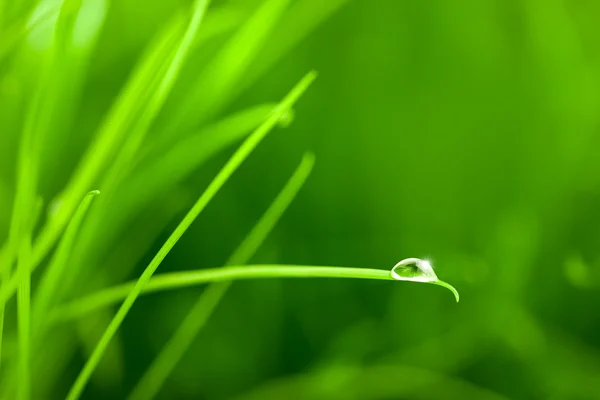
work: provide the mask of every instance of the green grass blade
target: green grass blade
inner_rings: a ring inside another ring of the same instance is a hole
[[[126,212],[139,207],[139,203],[154,199],[157,194],[165,192],[215,154],[245,136],[263,122],[274,109],[275,104],[266,104],[256,106],[232,115],[202,130],[198,133],[189,136],[180,141],[172,148],[166,152],[163,148],[155,157],[148,157],[152,159],[137,174],[133,176],[124,189],[127,193],[123,196],[135,203],[124,207]]]
[[[186,352],[194,339],[210,317],[220,300],[229,288],[230,282],[220,282],[222,283],[211,284],[201,295],[175,333],[143,376],[128,398],[132,400],[150,399],[155,397],[165,381],[181,358]],[[312,169],[314,162],[314,156],[308,152],[292,176],[265,213],[249,234],[236,250],[227,262],[226,265],[247,263],[262,244],[306,181]]]
[[[18,395],[19,399],[25,400],[30,398],[30,381],[31,345],[30,341],[31,331],[31,321],[30,317],[31,313],[30,292],[31,281],[28,267],[31,255],[31,237],[29,232],[22,241],[19,256],[18,268],[17,273],[22,276],[17,295],[17,309],[19,353]]]
[[[46,313],[53,302],[56,302],[57,291],[67,264],[80,225],[94,197],[99,194],[99,191],[92,191],[84,197],[68,225],[59,243],[52,259],[45,271],[40,283],[36,291],[36,295],[34,301],[34,319],[36,326],[43,324]]]
[[[8,241],[0,250],[0,267],[11,265],[13,257],[11,253],[13,250]],[[4,324],[5,304],[0,302],[0,368],[2,363],[2,352],[3,340]],[[0,268],[0,288],[4,285],[5,281],[10,278],[10,272],[7,266],[4,268]]]
[[[279,105],[267,120],[250,136],[245,141],[219,172],[191,209],[164,244],[142,274],[115,315],[69,392],[67,399],[74,400],[80,397],[88,381],[113,337],[144,287],[148,282],[160,264],[200,213],[212,199],[233,173],[250,154],[269,131],[275,126],[282,115],[291,108],[294,103],[308,87],[317,75],[312,71],[301,80]]]
[[[290,0],[266,0],[259,8],[236,33],[204,69],[188,91],[176,102],[167,107],[169,117],[159,139],[159,147],[173,139],[180,131],[185,132],[214,115],[224,107],[231,98],[244,73],[253,60],[277,21],[288,4]]]
[[[362,279],[393,280],[389,270],[327,266],[285,265],[242,265],[168,273],[158,275],[149,280],[139,293],[145,294],[196,286],[208,283],[252,279],[307,278],[345,278]],[[126,298],[136,285],[136,282],[129,282],[124,284],[112,287],[69,303],[55,311],[52,317],[53,322],[70,320],[119,302]]]
[[[250,66],[241,86],[240,91],[248,87],[261,77],[278,61],[293,48],[313,30],[348,2],[348,0],[303,0],[296,1],[282,17],[280,22],[274,29],[267,43],[257,57],[255,62]]]
[[[130,79],[99,130],[95,140],[90,146],[64,191],[56,200],[56,204],[60,205],[51,219],[43,228],[38,238],[34,244],[33,257],[31,268],[34,269],[48,253],[70,219],[82,196],[86,193],[109,158],[113,154],[115,146],[121,141],[141,105],[145,103],[142,98],[147,95],[147,89],[154,78],[156,71],[160,69],[170,53],[181,27],[182,19],[175,18],[167,27],[143,57],[137,68],[133,72]],[[14,294],[14,287],[0,293],[0,303]]]
[[[148,131],[169,95],[178,77],[185,60],[195,40],[209,4],[211,0],[196,0],[194,4],[191,18],[186,30],[167,68],[164,68],[162,76],[157,77],[158,85],[156,89],[152,94],[140,117],[136,122],[129,134],[115,161],[112,165],[103,183],[109,188],[113,186],[127,169],[134,158]]]
[[[149,280],[146,286],[142,289],[141,293],[146,294],[195,286],[213,282],[254,279],[303,278],[341,278],[387,280],[398,281],[391,274],[389,270],[327,266],[279,265],[244,265],[218,268],[167,273],[158,275]],[[60,308],[52,315],[51,320],[55,322],[64,321],[80,317],[95,310],[101,309],[121,301],[126,298],[137,283],[130,282],[112,287],[70,303]],[[448,284],[441,285],[439,280],[432,282],[417,282],[445,287],[455,293],[455,289],[450,289]]]

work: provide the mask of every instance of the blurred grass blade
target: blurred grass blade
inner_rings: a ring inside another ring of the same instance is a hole
[[[258,9],[225,45],[203,70],[197,80],[191,84],[190,89],[176,102],[167,107],[169,117],[159,139],[158,146],[171,142],[180,131],[186,132],[212,116],[223,108],[231,98],[248,67],[253,60],[290,0],[266,0]]]
[[[36,295],[34,301],[34,322],[38,327],[44,323],[44,319],[48,310],[52,303],[57,301],[58,289],[64,274],[75,239],[81,223],[94,197],[99,194],[99,191],[92,191],[84,197],[68,225],[49,265],[46,269],[39,285],[36,291]]]
[[[29,193],[26,198],[17,201],[18,196],[25,196],[17,190],[15,207],[13,211],[13,226],[17,229],[15,220],[24,209],[29,209],[31,200],[35,189],[37,178],[37,170],[40,166],[41,151],[47,142],[53,121],[56,116],[57,100],[64,89],[61,84],[62,79],[64,56],[72,45],[71,39],[76,23],[80,2],[61,2],[60,12],[56,21],[55,34],[49,50],[48,58],[42,67],[41,74],[25,120],[21,151],[29,153],[20,155],[21,164],[20,171],[27,169],[29,177],[18,179],[28,179]],[[41,234],[42,238],[35,244],[28,269],[32,272],[49,250],[53,242],[48,242],[43,229]],[[0,305],[6,302],[15,292],[19,284],[19,279],[26,277],[22,274],[14,276],[0,291]],[[18,240],[19,232],[13,232],[13,240]],[[38,246],[39,242],[45,243],[42,249]],[[20,187],[26,184],[21,182]]]
[[[181,19],[176,18],[169,25],[147,52],[138,66],[133,72],[129,81],[109,113],[101,127],[94,141],[87,151],[66,188],[60,196],[55,200],[55,204],[60,205],[51,219],[44,227],[34,245],[34,251],[31,269],[34,269],[48,253],[70,219],[82,196],[87,192],[99,173],[113,153],[116,145],[122,140],[135,115],[143,102],[141,98],[147,93],[146,89],[170,52],[181,26]],[[9,288],[6,292],[0,293],[0,302],[14,294],[14,288]]]
[[[51,5],[37,13],[35,11],[29,15],[22,17],[16,21],[9,27],[0,32],[0,62],[14,47],[19,41],[40,25],[49,21],[57,16],[60,11],[62,5],[59,3],[54,5]],[[0,5],[0,17],[3,10]]]
[[[163,193],[190,173],[215,154],[245,136],[263,122],[274,109],[275,104],[263,104],[242,111],[232,115],[202,130],[198,133],[188,136],[180,141],[166,153],[164,148],[156,161],[153,157],[131,180],[124,189],[127,193],[123,196],[137,203],[124,208],[136,210],[138,203],[146,202],[155,198],[157,194]]]
[[[261,124],[274,109],[275,105],[263,104],[242,111],[224,119],[183,140],[170,150],[162,150],[161,154],[145,157],[146,161],[138,161],[136,168],[137,174],[127,178],[127,182],[118,187],[118,198],[112,198],[113,203],[103,204],[104,208],[91,214],[81,234],[77,254],[74,258],[80,263],[82,254],[89,259],[95,259],[97,254],[101,254],[108,249],[114,239],[122,235],[124,229],[131,229],[132,224],[146,226],[149,219],[141,220],[140,215],[146,213],[149,208],[153,208],[162,201],[169,201],[168,196],[173,193],[175,186],[212,156],[245,136]],[[131,262],[108,263],[108,265],[119,265],[119,270],[116,274],[125,279],[137,260],[135,255],[126,257]],[[153,231],[144,231],[143,235],[149,241],[155,239],[163,225],[159,223]],[[111,215],[110,219],[103,218],[102,210],[110,209]],[[98,238],[97,231],[102,231],[103,235]],[[129,239],[119,242],[126,245]],[[137,237],[128,233],[128,238]],[[119,279],[114,274],[113,279]],[[159,208],[163,210],[162,204]]]
[[[101,359],[104,352],[137,298],[160,264],[200,213],[212,199],[229,178],[266,135],[278,122],[281,117],[292,107],[295,102],[308,87],[317,75],[312,71],[301,80],[278,106],[268,119],[256,130],[250,135],[219,172],[191,209],[164,244],[150,263],[146,268],[110,323],[102,337],[71,388],[67,397],[68,400],[74,400],[80,397],[88,381]]]
[[[346,4],[349,0],[302,0],[294,2],[281,18],[280,22],[274,29],[267,43],[256,58],[256,62],[250,65],[241,85],[239,91],[246,89],[262,76],[278,61],[319,25]]]
[[[129,167],[153,122],[167,99],[179,75],[181,69],[196,38],[210,0],[196,0],[194,4],[191,18],[186,30],[168,66],[155,79],[158,83],[156,89],[151,95],[139,118],[135,123],[104,180],[104,185],[108,188],[114,187],[114,185]]]
[[[132,400],[150,399],[155,397],[175,366],[186,352],[230,286],[230,282],[221,282],[210,285],[200,296],[177,330],[145,373],[129,397]],[[314,162],[314,155],[308,152],[292,176],[259,221],[236,250],[226,263],[226,265],[244,264],[248,262],[265,240],[304,184],[312,169]]]
[[[11,253],[13,251],[12,247],[8,241],[0,250],[0,267],[5,267],[0,269],[0,286],[1,288],[10,277],[10,272],[9,267],[12,262],[13,256]],[[2,364],[2,357],[3,337],[4,327],[5,305],[4,303],[0,303],[0,368]]]
[[[17,272],[21,277],[17,297],[18,340],[19,346],[19,361],[18,398],[24,400],[29,399],[30,395],[31,370],[30,366],[31,362],[31,318],[31,303],[30,299],[31,291],[31,283],[29,269],[29,265],[31,254],[31,232],[27,232],[22,240],[19,252],[19,259],[17,268]]]

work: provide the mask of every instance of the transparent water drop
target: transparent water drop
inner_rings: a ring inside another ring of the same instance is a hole
[[[429,261],[416,258],[407,258],[397,263],[393,268],[391,273],[394,278],[398,280],[402,280],[420,282],[430,282],[439,280],[432,267]]]
[[[427,283],[433,284],[444,287],[451,291],[454,295],[457,302],[459,301],[459,295],[457,290],[452,285],[440,280],[435,273],[429,261],[416,258],[408,258],[399,262],[392,268],[391,273],[392,278],[402,281],[407,281]]]

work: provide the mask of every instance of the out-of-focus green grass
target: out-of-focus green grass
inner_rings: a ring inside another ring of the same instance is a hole
[[[332,265],[387,269],[405,257],[430,258],[440,277],[456,285],[462,296],[457,306],[443,290],[431,286],[364,281],[246,281],[232,286],[159,391],[158,398],[346,399],[447,398],[600,399],[600,362],[600,271],[600,45],[600,5],[590,1],[494,1],[226,0],[212,2],[171,89],[162,100],[155,97],[189,21],[192,2],[65,0],[62,17],[55,19],[61,1],[0,1],[0,244],[0,267],[27,249],[11,247],[25,242],[37,195],[45,201],[34,236],[47,238],[43,250],[32,254],[42,262],[32,275],[31,398],[63,398],[116,311],[100,312],[72,324],[49,327],[41,344],[36,323],[36,292],[52,258],[47,257],[85,193],[100,188],[68,253],[60,288],[46,308],[137,277],[242,139],[263,122],[278,101],[309,69],[319,70],[319,79],[296,105],[292,125],[272,132],[218,194],[161,265],[161,272],[222,266],[281,189],[307,148],[318,158],[314,174],[252,260],[261,263]],[[189,312],[203,289],[189,288],[138,299],[87,386],[83,398],[122,398],[129,394]],[[16,296],[6,304],[0,367],[0,397],[15,398],[20,374]],[[1,271],[2,291],[8,285],[6,271]],[[93,159],[86,171],[80,161]]]

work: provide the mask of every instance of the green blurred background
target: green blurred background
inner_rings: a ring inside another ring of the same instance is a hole
[[[252,261],[256,263],[310,264],[389,269],[403,257],[430,258],[439,277],[457,286],[462,300],[456,305],[448,292],[431,285],[351,280],[269,280],[236,282],[163,387],[160,399],[600,399],[600,44],[600,2],[585,0],[473,0],[451,1],[382,0],[293,0],[240,80],[240,89],[219,115],[280,99],[309,69],[318,70],[318,79],[296,105],[294,123],[271,133],[202,214],[159,268],[159,272],[222,266],[292,173],[306,149],[316,153],[313,175]],[[175,12],[189,9],[188,1],[94,1],[107,7],[106,18],[83,20],[97,29],[98,41],[70,54],[69,67],[54,83],[64,90],[57,96],[45,146],[39,190],[47,205],[62,190],[97,128],[148,43]],[[80,256],[90,266],[84,288],[105,286],[136,277],[234,149],[233,145],[214,156],[132,219],[123,231],[98,239],[97,247]],[[83,398],[124,398],[181,322],[202,289],[194,288],[147,296],[137,301]],[[14,193],[16,156],[23,121],[39,68],[40,51],[33,36],[14,41],[9,29],[34,3],[3,1],[4,51],[0,71],[0,241],[7,237]],[[38,365],[42,398],[62,398],[108,321],[94,316],[62,329],[70,350]],[[210,11],[230,13],[231,23],[193,51],[156,125],[166,126],[191,80],[262,1],[213,1]],[[9,304],[6,330],[14,332],[14,301]],[[300,25],[306,28],[297,44],[284,46]],[[56,376],[43,383],[51,368]]]

